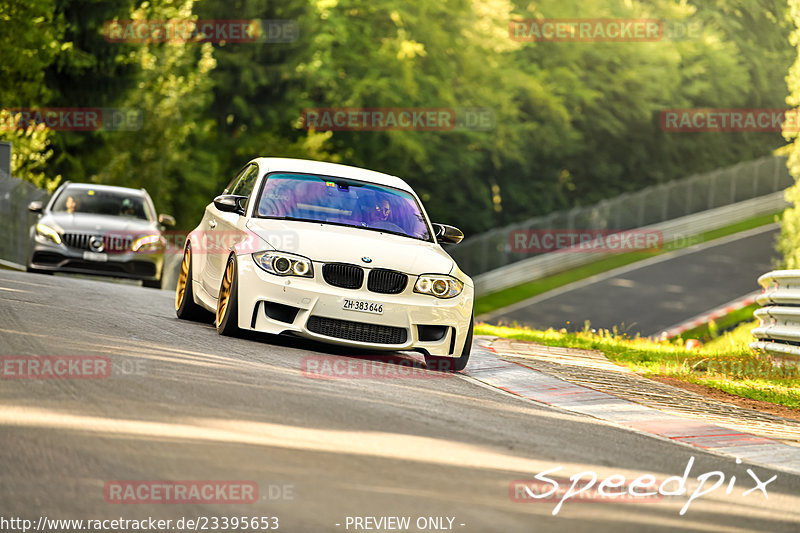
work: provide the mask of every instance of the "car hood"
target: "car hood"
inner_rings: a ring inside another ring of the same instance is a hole
[[[396,270],[409,274],[437,273],[450,274],[456,264],[449,255],[436,244],[384,232],[319,223],[265,219],[251,219],[246,226],[275,249],[298,254],[309,258],[316,262],[339,262],[356,264],[371,268],[383,268]],[[363,258],[372,259],[368,264]]]
[[[124,217],[78,213],[73,214],[63,213],[49,213],[40,218],[39,223],[55,226],[55,229],[68,233],[96,233],[100,234],[110,232],[126,232],[137,233],[158,231],[156,223],[149,221]]]

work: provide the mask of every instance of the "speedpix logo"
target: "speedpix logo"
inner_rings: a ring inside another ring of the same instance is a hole
[[[693,455],[687,462],[682,476],[674,475],[659,482],[654,475],[644,474],[628,482],[624,475],[614,474],[607,477],[600,477],[597,472],[589,470],[570,475],[568,480],[550,475],[564,469],[560,466],[538,473],[533,480],[514,480],[509,485],[509,498],[516,503],[557,502],[551,513],[556,516],[568,500],[575,502],[602,501],[653,502],[665,497],[688,497],[678,514],[684,516],[694,501],[722,488],[727,496],[736,493],[743,498],[753,495],[749,505],[758,505],[759,496],[768,499],[768,485],[777,479],[777,474],[768,478],[745,466],[746,477],[739,470],[739,477],[719,471],[712,471],[698,474],[695,481],[690,481],[695,459]],[[736,465],[742,465],[741,459],[736,457]]]

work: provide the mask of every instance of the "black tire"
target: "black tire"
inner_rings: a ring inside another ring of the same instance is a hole
[[[187,243],[184,253],[176,291],[175,305],[177,318],[185,320],[204,321],[208,319],[209,315],[208,311],[196,304],[193,299],[192,280],[192,271],[191,246]],[[187,268],[184,272],[184,266]]]
[[[147,288],[160,289],[162,288],[162,282],[160,278],[159,279],[153,280],[142,280],[142,286]]]
[[[217,331],[220,335],[231,336],[236,336],[240,331],[238,324],[238,275],[237,264],[235,256],[231,255],[228,260],[222,279],[218,299],[216,318],[216,327]]]
[[[470,320],[470,324],[465,342],[459,357],[446,357],[426,355],[425,358],[427,369],[445,372],[455,372],[462,371],[466,367],[470,357],[473,337],[474,323],[474,314]]]

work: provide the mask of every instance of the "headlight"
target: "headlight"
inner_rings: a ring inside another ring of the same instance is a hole
[[[311,260],[301,256],[282,252],[270,251],[252,253],[255,263],[264,270],[275,275],[286,276],[313,277],[313,268]]]
[[[432,295],[438,298],[446,299],[458,296],[463,291],[463,283],[452,277],[444,275],[423,275],[418,278],[414,288],[414,292]]]
[[[51,240],[57,244],[61,244],[62,240],[58,232],[53,228],[44,224],[40,223],[36,225],[36,232],[37,236],[43,237]]]
[[[159,234],[150,234],[142,237],[136,240],[132,245],[131,249],[134,253],[141,249],[145,249],[142,251],[151,251],[159,248],[162,246],[161,237]]]

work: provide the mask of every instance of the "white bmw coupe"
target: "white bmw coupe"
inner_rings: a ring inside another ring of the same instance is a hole
[[[414,350],[423,353],[429,369],[462,371],[469,359],[472,341],[474,288],[472,280],[462,272],[439,243],[460,243],[464,233],[451,226],[431,223],[416,193],[400,178],[364,169],[329,163],[294,159],[258,158],[247,164],[206,210],[200,225],[187,237],[174,304],[179,319],[196,319],[207,311],[215,312],[217,332],[227,336],[242,330],[295,335],[333,344],[390,351]]]

